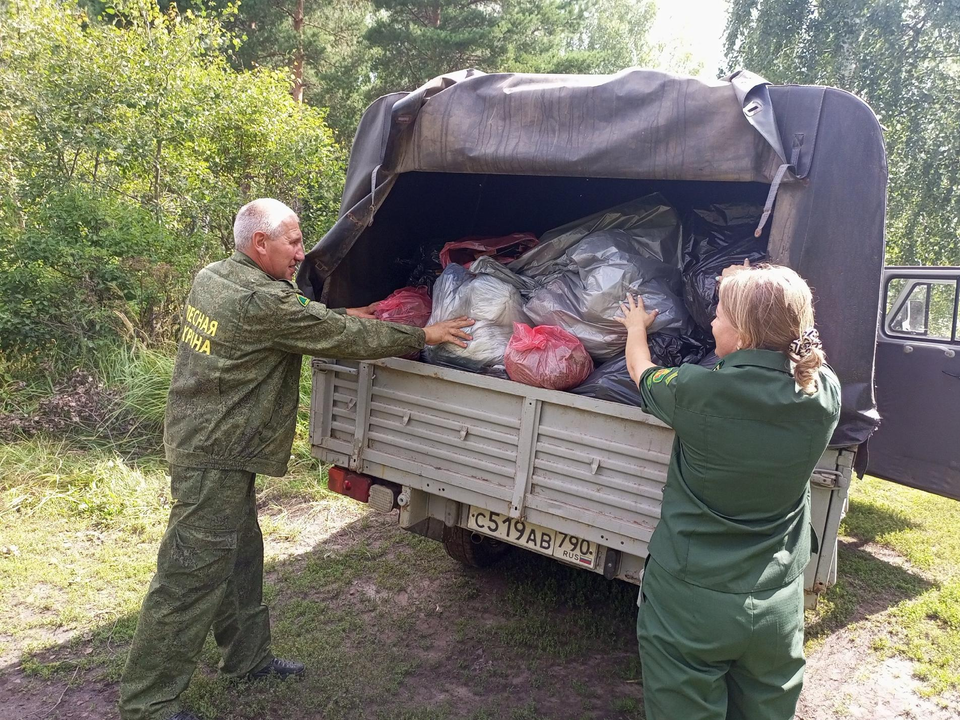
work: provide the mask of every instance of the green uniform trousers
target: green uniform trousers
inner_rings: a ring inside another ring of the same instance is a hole
[[[174,501],[168,526],[160,546],[156,572],[144,600],[120,688],[120,712],[123,720],[165,720],[181,709],[178,699],[189,683],[206,638],[211,628],[222,654],[220,669],[225,675],[238,677],[261,669],[271,661],[268,609],[262,604],[263,544],[256,513],[255,474],[244,471],[190,468],[171,465],[171,488]]]
[[[775,590],[744,594],[718,592],[683,582],[664,570],[651,557],[643,577],[637,628],[647,720],[786,720],[793,719],[802,684],[805,661],[803,653],[803,577]]]

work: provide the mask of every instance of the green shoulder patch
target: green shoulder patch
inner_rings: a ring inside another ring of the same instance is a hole
[[[299,294],[296,296],[298,301],[301,305],[305,307],[310,301],[309,299],[302,295]]]
[[[661,382],[663,378],[670,370],[669,368],[661,368],[646,376],[645,381],[646,386],[651,388],[654,383]]]
[[[653,373],[647,376],[646,381],[647,386],[651,388],[653,384],[664,382],[668,384],[672,383],[677,377],[679,370],[676,368],[660,368]]]

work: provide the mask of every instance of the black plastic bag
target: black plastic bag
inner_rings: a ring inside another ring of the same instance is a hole
[[[639,389],[629,374],[625,355],[621,355],[594,370],[581,385],[570,391],[576,394],[637,406],[641,406],[641,397]],[[682,364],[695,363],[712,368],[719,360],[704,337],[655,333],[648,337],[652,360],[658,365],[664,367],[676,367]]]
[[[403,259],[398,259],[397,263],[408,272],[406,285],[415,287],[426,286],[432,294],[433,285],[443,270],[440,259],[440,251],[444,244],[442,240],[425,241],[411,258]]]
[[[606,363],[595,369],[582,384],[569,391],[576,394],[619,403],[637,406],[641,406],[641,397],[639,389],[628,373],[625,355]]]
[[[706,368],[711,369],[715,368],[720,361],[720,359],[717,355],[715,351],[710,351],[707,355],[698,362],[699,365]]]
[[[648,336],[648,344],[653,362],[663,367],[677,367],[682,364],[689,363],[698,363],[706,356],[710,349],[702,340],[690,335],[676,335],[665,333],[654,333]]]
[[[748,258],[752,264],[765,260],[768,238],[766,233],[759,238],[753,236],[763,210],[761,205],[729,203],[712,205],[707,208],[689,211],[684,218],[684,301],[695,323],[704,330],[708,330],[716,314],[718,277],[727,266],[743,263]]]

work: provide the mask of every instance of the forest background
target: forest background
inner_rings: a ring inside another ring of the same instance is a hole
[[[729,0],[721,66],[705,69],[680,48],[658,41],[651,32],[658,8],[654,0],[183,0],[175,4],[150,0],[0,0],[0,353],[0,413],[16,411],[13,391],[55,381],[79,367],[110,376],[119,355],[167,347],[183,297],[197,268],[232,251],[232,216],[246,200],[265,195],[281,198],[299,210],[308,244],[319,239],[336,217],[350,142],[363,108],[383,92],[412,89],[438,74],[467,67],[490,71],[606,73],[637,65],[718,77],[743,66],[776,83],[830,84],[854,92],[874,107],[884,127],[890,166],[887,261],[892,264],[960,264],[960,118],[954,108],[960,93],[960,0]]]

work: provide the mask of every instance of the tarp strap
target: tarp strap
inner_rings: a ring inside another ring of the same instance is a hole
[[[381,166],[382,165],[377,165],[373,170],[371,174],[370,209],[369,217],[367,223],[367,227],[372,226],[376,208],[377,207],[375,199],[377,174]]]
[[[755,232],[755,237],[760,237],[772,211],[779,187],[785,174],[793,165],[789,163],[783,163],[778,169],[771,184],[761,218]]]

